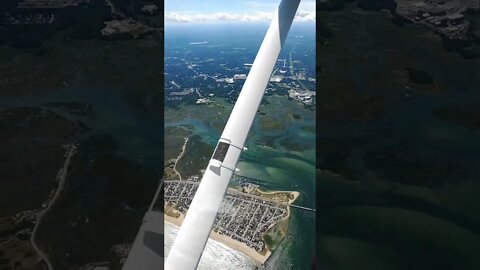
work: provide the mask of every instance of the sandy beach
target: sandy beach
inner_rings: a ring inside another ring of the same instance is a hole
[[[241,252],[255,260],[256,262],[263,265],[270,256],[272,254],[270,250],[266,249],[261,253],[259,253],[253,248],[249,247],[245,244],[241,242],[235,240],[225,235],[222,235],[213,231],[212,231],[210,235],[210,238],[219,242],[231,248]]]

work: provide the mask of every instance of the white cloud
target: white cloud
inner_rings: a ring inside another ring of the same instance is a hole
[[[311,12],[303,11],[299,10],[301,11],[297,11],[295,18],[296,21],[315,21],[316,17],[316,16],[315,12]]]
[[[201,13],[170,12],[165,15],[165,21],[170,22],[203,22],[226,21],[252,21],[250,22],[271,21],[273,14],[272,12],[256,12],[253,14],[240,14],[223,12],[209,13],[211,14]],[[315,21],[315,9],[312,11],[298,10],[294,21]]]
[[[191,20],[192,19],[188,17],[190,16],[187,16],[175,13],[171,13],[167,15],[166,14],[165,19],[166,21],[177,22],[190,22]]]

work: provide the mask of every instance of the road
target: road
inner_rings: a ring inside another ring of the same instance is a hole
[[[182,151],[181,152],[177,158],[174,165],[173,169],[179,177],[179,180],[182,180],[181,174],[177,171],[176,166],[178,162],[183,155],[185,151],[187,143],[188,143],[188,139],[190,138],[186,137],[185,136],[185,141],[182,147]]]
[[[48,258],[48,255],[43,252],[38,246],[35,241],[37,229],[42,220],[43,216],[48,212],[55,203],[57,199],[61,193],[64,187],[68,169],[72,158],[76,152],[76,146],[72,144],[68,146],[66,154],[67,155],[63,166],[60,170],[60,174],[57,177],[58,182],[58,186],[54,196],[50,202],[47,202],[48,206],[44,209],[36,213],[36,222],[30,239],[33,247],[39,256],[41,260],[45,261],[49,270],[53,270],[51,263]]]
[[[295,46],[289,53],[289,60],[290,64],[289,66],[290,72],[290,76],[294,76],[295,75],[294,72],[293,60],[292,59],[292,54],[295,49]]]

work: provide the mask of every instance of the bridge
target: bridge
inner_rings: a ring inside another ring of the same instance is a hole
[[[308,211],[312,212],[316,212],[316,209],[306,207],[302,206],[300,206],[292,204],[285,204],[285,205],[295,208]]]

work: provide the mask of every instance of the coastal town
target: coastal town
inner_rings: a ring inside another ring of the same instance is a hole
[[[211,237],[250,256],[259,263],[264,263],[271,254],[271,249],[265,241],[265,236],[268,231],[282,222],[288,220],[290,213],[289,204],[293,202],[298,197],[299,193],[295,192],[273,192],[268,194],[278,194],[278,197],[264,196],[259,193],[253,196],[251,190],[258,190],[256,186],[245,183],[243,182],[241,190],[229,188],[216,218],[213,228]],[[192,201],[199,184],[199,180],[195,179],[179,180],[169,180],[164,182],[165,220],[180,226]],[[285,200],[282,198],[290,198]]]

